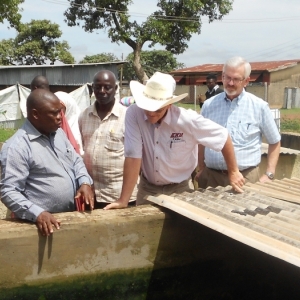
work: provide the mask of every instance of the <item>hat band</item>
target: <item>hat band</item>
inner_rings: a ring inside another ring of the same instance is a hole
[[[143,91],[144,96],[145,96],[151,99],[155,100],[164,101],[168,100],[173,99],[173,96],[166,98],[160,98],[154,97],[149,95],[144,92]]]

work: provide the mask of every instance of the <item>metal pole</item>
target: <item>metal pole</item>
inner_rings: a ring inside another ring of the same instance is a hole
[[[196,107],[197,103],[197,94],[196,91],[197,93],[196,89],[196,85],[194,85],[194,110],[197,111]]]

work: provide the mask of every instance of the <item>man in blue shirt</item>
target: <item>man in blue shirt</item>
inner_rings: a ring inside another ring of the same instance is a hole
[[[94,203],[94,196],[91,188],[92,180],[88,174],[82,159],[75,151],[61,128],[61,105],[59,100],[52,92],[42,89],[36,89],[29,96],[27,100],[27,119],[22,127],[3,145],[0,157],[2,173],[1,188],[1,200],[18,218],[25,219],[36,223],[42,234],[47,236],[54,232],[52,225],[59,229],[60,222],[53,217],[51,213],[74,211],[74,198],[82,197],[92,210]]]
[[[201,112],[202,115],[221,125],[227,129],[232,140],[239,170],[247,181],[254,182],[260,181],[261,182],[271,181],[274,177],[280,151],[280,135],[267,102],[245,91],[244,87],[246,87],[250,79],[251,67],[249,63],[240,57],[233,57],[224,64],[222,78],[225,93],[219,94],[204,102]],[[199,178],[199,187],[203,188],[229,185],[226,164],[222,155],[210,149],[199,145],[199,171],[195,178]],[[258,166],[261,160],[261,151],[262,135],[264,135],[269,145],[267,163],[267,168],[260,178]]]

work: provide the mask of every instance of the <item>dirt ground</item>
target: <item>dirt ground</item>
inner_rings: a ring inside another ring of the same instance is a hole
[[[280,116],[282,121],[283,119],[290,120],[299,120],[300,122],[300,113],[298,112],[285,112],[281,110],[281,114]]]

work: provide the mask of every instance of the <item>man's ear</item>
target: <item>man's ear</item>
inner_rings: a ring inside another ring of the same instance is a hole
[[[246,87],[247,86],[250,80],[250,76],[245,80],[244,87]]]
[[[37,120],[38,120],[39,116],[38,118],[39,115],[37,109],[32,109],[32,117]]]

